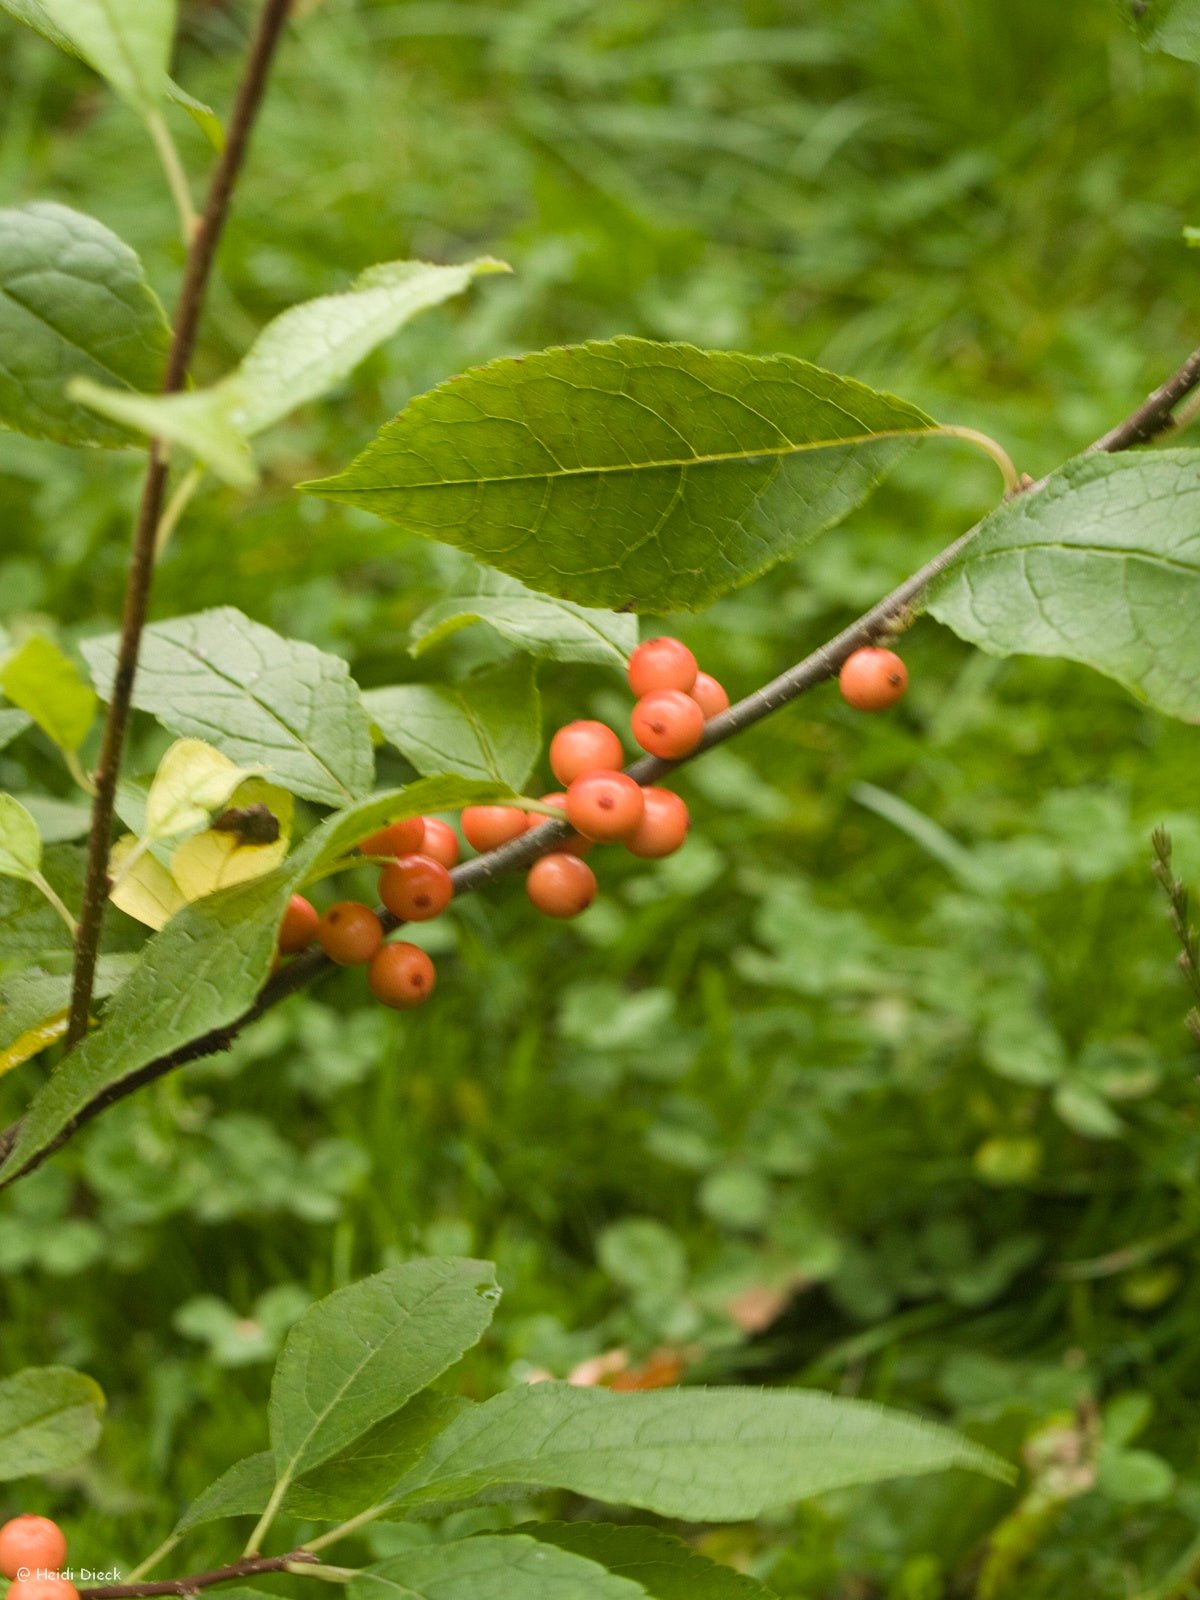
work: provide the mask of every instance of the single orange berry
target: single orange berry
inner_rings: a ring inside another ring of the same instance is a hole
[[[703,736],[705,717],[700,705],[686,693],[676,690],[658,690],[643,696],[635,706],[632,716],[632,730],[639,745],[653,755],[666,759],[678,759],[692,752]]]
[[[52,1520],[41,1515],[23,1514],[0,1526],[0,1574],[15,1580],[20,1570],[56,1572],[66,1563],[67,1541],[60,1527]]]
[[[870,712],[882,711],[895,704],[905,693],[908,682],[907,668],[899,656],[887,649],[875,647],[857,649],[844,661],[839,674],[839,689],[847,703],[857,709]]]
[[[568,785],[577,777],[587,772],[599,770],[619,770],[623,764],[624,754],[620,740],[614,731],[598,721],[579,720],[571,723],[558,730],[551,742],[549,753],[550,766],[559,782]]]
[[[426,828],[425,818],[417,816],[398,820],[362,839],[358,847],[363,855],[399,857],[422,850]]]
[[[644,811],[642,821],[634,832],[624,840],[626,848],[636,856],[647,859],[655,859],[667,856],[680,848],[686,839],[690,824],[688,808],[682,798],[671,791],[654,787],[647,787],[643,789]]]
[[[556,848],[560,851],[580,856],[586,855],[592,849],[592,842],[576,832],[571,834]],[[566,793],[557,792],[544,795],[540,798],[542,803],[566,811]],[[531,818],[531,828],[553,820],[535,814]]]
[[[396,916],[406,921],[423,921],[436,917],[446,908],[453,896],[453,882],[446,866],[430,857],[418,854],[408,856],[384,868],[379,878],[379,892],[384,905]]]
[[[448,869],[452,869],[459,861],[459,844],[457,836],[452,827],[438,818],[424,817],[425,833],[421,853],[439,862]]]
[[[461,823],[464,835],[473,848],[480,852],[487,852],[524,833],[529,825],[529,815],[520,808],[495,806],[466,807],[461,814]]]
[[[545,856],[535,862],[528,873],[526,886],[529,899],[539,911],[556,918],[570,918],[586,910],[595,898],[597,887],[595,876],[590,867],[577,856],[562,852],[556,852]]]
[[[671,689],[687,693],[691,691],[697,676],[697,663],[692,651],[678,639],[664,636],[644,642],[633,651],[628,666],[628,681],[635,696],[641,697],[654,691]]]
[[[570,784],[566,798],[567,815],[574,828],[587,839],[603,842],[624,839],[638,827],[643,815],[643,796],[641,786],[624,772],[596,771],[581,775]]]
[[[285,911],[278,938],[278,948],[281,953],[291,955],[299,953],[308,948],[316,937],[320,918],[316,910],[306,898],[300,895],[292,895]]]
[[[433,992],[437,979],[435,964],[425,951],[409,942],[385,943],[372,959],[368,973],[368,982],[373,994],[381,1003],[396,1009],[411,1009],[423,1003]]]
[[[6,1595],[13,1600],[79,1600],[79,1594],[75,1585],[63,1576],[56,1575],[34,1576],[13,1580]]]
[[[701,708],[706,721],[728,709],[730,704],[729,696],[721,683],[714,676],[700,671],[689,693]]]
[[[343,901],[330,906],[320,919],[318,935],[322,948],[330,959],[340,965],[348,966],[364,964],[370,961],[381,945],[383,938],[383,929],[374,911],[359,901]]]

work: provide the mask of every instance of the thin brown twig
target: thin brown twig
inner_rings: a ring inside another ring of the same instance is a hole
[[[794,666],[708,723],[700,746],[685,759],[671,762],[648,756],[634,763],[626,770],[642,784],[653,783],[753,725],[833,676],[852,650],[873,642],[905,618],[926,587],[964,551],[978,532],[978,524],[961,535],[865,613]],[[155,1059],[105,1089],[71,1120],[52,1143],[32,1156],[21,1171],[6,1178],[10,1184],[34,1170],[99,1113],[139,1089],[189,1063],[229,1049],[242,1031],[272,1008],[334,969],[332,963],[315,948],[291,961],[268,980],[252,1005],[240,1016]],[[521,870],[560,845],[571,831],[568,825],[551,820],[508,843],[453,869],[455,897],[478,890],[501,876]],[[1155,395],[1160,432],[1169,424],[1170,408],[1200,385],[1200,355],[1197,351]],[[1149,401],[1090,448],[1114,454],[1144,441]],[[16,1143],[19,1121],[0,1134],[0,1167]],[[388,933],[401,926],[400,919],[381,908],[379,915]],[[1038,493],[1046,480],[1029,484],[1025,492]]]
[[[75,960],[67,1038],[68,1046],[78,1043],[87,1033],[99,944],[108,891],[108,866],[118,778],[132,707],[133,688],[154,574],[157,530],[162,511],[169,468],[167,453],[160,441],[151,441],[150,456],[134,527],[115,671],[96,770],[82,905],[75,941]],[[174,393],[184,387],[215,256],[291,0],[264,0],[229,123],[226,142],[213,173],[205,205],[187,252],[161,392]]]
[[[184,1600],[204,1589],[269,1573],[285,1572],[297,1565],[320,1565],[320,1557],[299,1548],[284,1556],[246,1558],[229,1565],[175,1579],[136,1583],[121,1583],[79,1588],[80,1600],[151,1600],[155,1597],[179,1597]]]

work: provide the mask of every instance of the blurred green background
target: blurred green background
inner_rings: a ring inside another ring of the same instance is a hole
[[[974,1593],[982,1569],[996,1596],[1166,1599],[1200,1594],[1199,1097],[1163,901],[1149,871],[1149,829],[1167,823],[1183,874],[1200,882],[1197,737],[1074,665],[979,657],[927,621],[904,642],[914,687],[897,714],[864,720],[824,689],[699,764],[680,782],[697,821],[687,849],[663,864],[604,862],[601,902],[579,925],[536,922],[516,881],[464,903],[434,934],[443,984],[428,1010],[402,1019],[365,1005],[358,976],[342,976],[264,1021],[235,1047],[113,1110],[0,1208],[2,1366],[59,1360],[91,1371],[111,1396],[110,1422],[98,1456],[27,1502],[64,1511],[88,1560],[132,1561],[165,1533],[185,1499],[264,1440],[262,1411],[272,1355],[309,1297],[421,1250],[496,1259],[507,1295],[464,1380],[476,1394],[613,1349],[683,1351],[687,1381],[805,1382],[943,1416],[1027,1464],[1021,1492],[949,1478],[831,1497],[766,1525],[711,1532],[704,1546],[800,1600],[929,1600]],[[413,661],[409,624],[464,569],[461,557],[415,539],[401,560],[374,559],[371,519],[294,495],[291,485],[344,463],[411,394],[491,356],[621,332],[810,358],[997,435],[1032,474],[1051,468],[1135,404],[1196,343],[1196,268],[1181,229],[1199,218],[1195,68],[1140,52],[1114,4],[1002,0],[513,0],[509,4],[328,2],[299,6],[225,243],[195,371],[218,376],[272,314],[385,258],[502,255],[515,272],[414,323],[338,394],[269,437],[264,489],[249,502],[219,488],[201,496],[159,569],[157,616],[224,602],[347,657],[363,685],[463,673],[506,648],[478,628]],[[922,450],[872,504],[803,558],[677,628],[736,695],[754,687],[847,621],[994,502],[994,470],[959,446]],[[50,196],[93,212],[139,248],[169,302],[181,266],[173,213],[145,136],[87,72],[9,22],[0,24],[0,201]],[[139,463],[0,437],[0,625],[58,618],[66,641],[109,625],[117,611]],[[184,3],[177,77],[225,108],[250,17],[241,4]],[[572,715],[626,716],[624,686],[596,669],[542,667],[548,729]],[[29,737],[0,756],[0,787],[65,786],[49,749]],[[0,1081],[5,1121],[25,1102],[36,1067]],[[197,176],[209,156],[183,117],[175,131]],[[134,765],[160,748],[146,726]]]

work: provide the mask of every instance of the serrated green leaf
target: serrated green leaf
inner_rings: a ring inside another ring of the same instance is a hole
[[[523,1535],[482,1535],[456,1542],[414,1548],[355,1574],[348,1586],[349,1600],[644,1600],[646,1591],[639,1585],[573,1553]]]
[[[27,713],[56,745],[66,751],[75,752],[79,748],[90,729],[96,710],[96,696],[80,674],[73,661],[49,638],[37,634],[27,637],[0,665],[0,686],[7,698]]]
[[[121,97],[142,111],[155,105],[167,90],[167,69],[175,28],[175,6],[172,0],[0,0],[5,10],[67,52],[79,56],[105,78]]]
[[[418,314],[465,290],[476,275],[509,270],[489,257],[456,267],[409,261],[382,263],[367,269],[346,293],[325,296],[291,307],[265,327],[235,371],[213,387],[177,395],[128,395],[85,380],[72,385],[72,398],[113,420],[184,447],[223,479],[241,488],[252,486],[258,476],[246,442],[300,406],[334,389],[374,349]]]
[[[0,792],[0,875],[24,879],[32,881],[38,876],[41,866],[42,846],[36,823],[26,808],[11,795]]]
[[[201,1525],[233,1516],[258,1515],[268,1502],[276,1481],[274,1459],[271,1451],[263,1451],[235,1463],[192,1502],[177,1523],[174,1532],[179,1535]]]
[[[684,1541],[660,1529],[643,1525],[618,1525],[589,1522],[521,1524],[514,1531],[515,1535],[532,1537],[595,1562],[611,1572],[636,1583],[654,1600],[772,1600],[771,1592],[757,1580],[714,1562],[691,1548]]]
[[[1171,449],[1126,456],[1085,455],[1067,464],[1040,492],[1016,497],[990,516],[957,562],[930,589],[927,608],[941,622],[991,654],[1061,656],[1094,667],[1166,713],[1191,721],[1200,720],[1200,555],[1200,450]]]
[[[23,1033],[66,1011],[71,993],[71,977],[69,973],[51,973],[32,968],[0,980],[0,1059]],[[101,956],[98,961],[93,992],[96,999],[106,999],[129,976],[135,957],[123,954]]]
[[[623,670],[638,641],[639,627],[636,616],[583,607],[552,597],[539,595],[506,574],[481,568],[471,592],[447,597],[427,609],[413,624],[411,653],[418,656],[464,627],[481,621],[507,641],[535,656],[557,661],[596,662]]]
[[[960,1467],[1003,1479],[1011,1474],[1000,1459],[945,1428],[870,1404],[810,1391],[766,1391],[734,1388],[621,1394],[549,1382],[499,1395],[460,1418],[437,1439],[410,1481],[397,1487],[397,1502],[414,1508],[425,1501],[441,1504],[515,1486],[562,1488],[609,1503],[635,1506],[685,1520],[740,1521],[832,1489]]]
[[[1138,0],[1137,4],[1127,6],[1142,44],[1146,47],[1194,62],[1200,62],[1200,0]]]
[[[75,377],[102,381],[116,392],[153,387],[160,381],[170,335],[166,317],[135,252],[99,221],[57,203],[41,201],[0,210],[0,424],[19,432],[67,444],[126,448],[135,442],[124,428],[116,427],[68,399],[68,382]]]
[[[511,792],[496,785],[473,784],[458,778],[431,778],[370,798],[324,820],[281,867],[266,876],[189,904],[146,946],[136,969],[110,1002],[101,1025],[60,1063],[22,1120],[14,1147],[0,1171],[0,1187],[12,1181],[34,1160],[63,1141],[98,1099],[105,1099],[157,1057],[182,1048],[211,1029],[233,1023],[250,1008],[272,965],[279,925],[289,897],[347,853],[360,838],[399,818],[513,799]]]
[[[700,608],[793,554],[852,510],[916,438],[935,426],[919,409],[789,356],[755,357],[626,338],[554,349],[473,369],[412,401],[341,475],[301,486],[311,493],[364,508],[406,529],[462,548],[532,587],[585,605],[646,612]]]
[[[133,703],[176,734],[205,740],[241,766],[262,768],[293,793],[329,805],[342,805],[363,795],[374,779],[369,724],[358,690],[344,662],[306,643],[286,639],[228,606],[152,625],[144,633]],[[108,693],[115,665],[115,635],[87,642],[82,649],[102,697]]]
[[[401,1264],[335,1292],[306,1312],[290,1331],[274,1372],[269,1410],[270,1430],[278,1482],[288,1483],[334,1455],[397,1410],[462,1356],[482,1335],[490,1323],[499,1294],[492,1265],[479,1261],[430,1258]]]
[[[0,1382],[0,1482],[58,1470],[71,1465],[94,1448],[99,1436],[105,1397],[93,1380],[66,1367],[29,1368]]]
[[[528,657],[519,658],[459,682],[439,685],[409,684],[366,691],[362,699],[368,714],[388,742],[395,745],[423,776],[452,771],[474,779],[495,781],[520,791],[532,771],[540,749],[541,713],[533,665]]]

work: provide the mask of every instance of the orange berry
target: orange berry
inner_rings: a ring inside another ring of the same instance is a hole
[[[374,995],[381,1003],[396,1009],[411,1009],[423,1003],[433,992],[437,979],[435,964],[425,951],[409,942],[385,943],[372,959],[368,973],[368,983]]]
[[[585,855],[592,849],[592,842],[576,832],[571,834],[557,847],[559,851],[581,856]],[[565,811],[567,798],[565,793],[558,792],[541,796],[541,802]],[[533,813],[530,824],[531,828],[553,820]]]
[[[571,723],[558,730],[551,742],[549,753],[550,766],[559,782],[567,785],[584,773],[599,770],[619,770],[623,764],[624,754],[621,742],[613,730],[598,721],[579,720]]]
[[[574,828],[587,839],[603,842],[626,838],[638,827],[643,815],[643,796],[641,786],[624,772],[596,771],[581,775],[570,784],[566,798],[567,815]]]
[[[6,1594],[12,1600],[79,1600],[79,1593],[74,1584],[60,1575],[46,1575],[13,1580]]]
[[[473,848],[480,852],[490,851],[525,832],[529,824],[529,813],[517,808],[494,805],[490,806],[466,807],[461,814],[461,823],[464,835]]]
[[[364,964],[370,961],[381,945],[383,938],[383,929],[374,911],[359,901],[337,902],[327,909],[319,923],[318,938],[327,956],[337,964],[347,966]]]
[[[19,1571],[26,1568],[35,1571],[56,1572],[66,1563],[67,1541],[60,1527],[48,1517],[25,1513],[0,1526],[0,1574],[15,1580]]]
[[[700,705],[686,693],[676,690],[658,690],[643,696],[635,706],[632,716],[632,730],[639,745],[653,755],[667,759],[678,759],[688,754],[696,748],[703,736],[705,717]]]
[[[419,816],[398,820],[360,840],[358,848],[363,855],[400,857],[422,850],[426,828],[425,819]]]
[[[448,869],[452,869],[459,861],[459,843],[456,833],[448,824],[438,818],[424,817],[425,832],[421,853],[439,862]]]
[[[298,894],[292,896],[285,911],[278,937],[278,948],[281,953],[289,955],[297,954],[308,948],[316,937],[319,923],[319,916],[312,904],[304,897]]]
[[[442,863],[430,857],[418,854],[408,856],[384,868],[379,878],[379,892],[384,905],[396,916],[406,921],[423,921],[436,917],[446,908],[453,896],[454,890],[449,871]]]
[[[706,721],[728,709],[730,702],[729,696],[721,683],[715,677],[703,672],[699,672],[689,694],[699,705]]]
[[[893,705],[904,695],[908,681],[907,669],[900,657],[890,650],[876,647],[867,647],[854,651],[842,665],[839,675],[839,689],[847,703],[857,709],[870,712],[882,711]]]
[[[676,690],[686,693],[691,692],[697,676],[697,663],[692,651],[678,639],[664,636],[644,642],[633,651],[628,666],[628,681],[635,696],[640,697],[658,690]]]
[[[583,912],[594,900],[597,890],[595,875],[589,866],[577,856],[561,851],[544,856],[534,863],[527,876],[527,893],[534,906],[543,913],[556,918],[570,918]]]
[[[684,801],[674,792],[654,787],[647,787],[643,789],[644,810],[643,819],[635,831],[624,840],[626,848],[636,856],[648,859],[665,857],[680,848],[686,839],[690,824],[688,809]]]

